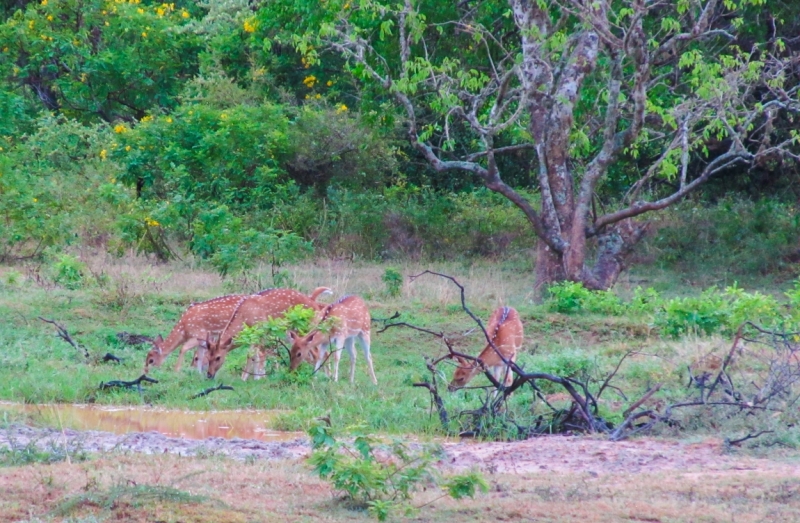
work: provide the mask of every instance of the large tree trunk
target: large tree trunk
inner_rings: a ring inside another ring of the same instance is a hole
[[[648,227],[648,223],[637,223],[628,219],[609,227],[596,237],[597,244],[594,264],[589,267],[585,258],[586,252],[584,248],[580,257],[576,257],[573,250],[570,258],[553,250],[543,241],[537,242],[537,254],[535,274],[534,293],[536,301],[540,301],[547,286],[553,283],[566,280],[580,281],[587,289],[598,290],[607,290],[615,284],[622,271],[628,266],[628,261],[635,247],[643,237]],[[577,267],[568,272],[569,266],[577,263]],[[577,277],[571,276],[569,272],[578,273]]]
[[[551,284],[558,281],[563,281],[565,277],[562,260],[560,255],[548,246],[546,242],[539,240],[537,243],[534,292],[534,301],[539,302],[544,298],[543,294],[547,287]]]

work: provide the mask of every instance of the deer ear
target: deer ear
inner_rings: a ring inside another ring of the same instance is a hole
[[[296,341],[297,340],[299,336],[298,335],[295,331],[291,331],[290,329],[287,334],[292,341]]]
[[[464,358],[460,356],[456,356],[454,357],[459,365],[464,367],[469,366],[469,361]]]
[[[156,337],[155,342],[158,343],[163,343],[163,338],[160,334]]]

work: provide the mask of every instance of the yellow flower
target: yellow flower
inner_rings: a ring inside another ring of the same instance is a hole
[[[116,182],[116,179],[115,178],[111,178],[110,181],[112,184]]]
[[[7,46],[3,48],[3,52],[8,52],[9,48]]]
[[[158,16],[162,18],[165,13],[165,9],[163,8],[157,8],[156,11]]]
[[[87,78],[87,74],[85,73],[81,73],[80,78],[80,80],[83,84],[85,82]]]
[[[114,128],[114,132],[118,134],[124,133],[128,130],[126,126],[122,124],[117,124]]]
[[[349,9],[350,5],[350,3],[349,2],[344,4],[343,9]]]
[[[318,79],[313,75],[309,75],[303,80],[303,84],[307,87],[312,89]]]
[[[317,93],[316,95],[315,93],[315,99],[319,99],[321,98],[321,94]]]
[[[131,150],[131,146],[129,145],[125,147],[125,151],[128,152]]]
[[[35,25],[35,21],[34,20],[30,20],[28,23],[28,26],[30,30],[33,30]]]
[[[148,122],[152,120],[152,116],[150,115],[146,115],[139,121],[144,122]]]
[[[219,118],[224,120],[228,118],[226,117],[228,117],[226,113],[222,113]]]
[[[54,19],[52,15],[49,15],[46,17],[48,21],[53,21],[53,19]]]
[[[144,14],[144,12],[145,12],[143,8],[137,8],[137,12],[140,14]]]
[[[190,15],[186,10],[182,10],[181,15],[184,18],[189,18],[190,16]]]
[[[142,32],[141,35],[144,39],[145,38],[147,37],[147,33],[146,32]]]
[[[326,85],[329,87],[331,87],[333,84],[334,83],[330,80],[326,82]]]
[[[154,227],[160,226],[160,223],[155,220],[154,220],[149,217],[148,217],[144,219],[147,226]]]
[[[107,151],[104,149],[100,151],[99,155],[102,160],[105,160],[107,157]]]
[[[172,123],[173,121],[173,119],[171,117],[167,117],[166,120],[167,123]]]
[[[33,202],[36,203],[38,202],[38,199],[37,198],[33,198]]]
[[[255,32],[256,28],[256,24],[251,20],[245,20],[243,26],[244,31],[248,33],[252,33]]]
[[[42,0],[40,4],[40,5],[45,6],[48,4],[48,0]]]
[[[347,112],[348,108],[345,104],[341,104],[337,109],[337,113]]]

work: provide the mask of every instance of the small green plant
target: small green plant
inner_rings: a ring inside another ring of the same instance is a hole
[[[410,501],[413,493],[421,484],[426,482],[440,485],[445,491],[443,495],[449,495],[455,498],[472,497],[479,491],[485,492],[489,489],[486,481],[477,473],[455,476],[442,480],[433,465],[440,452],[437,447],[425,446],[416,452],[397,439],[388,445],[379,445],[375,438],[357,431],[352,445],[336,441],[332,427],[318,423],[309,430],[314,450],[309,460],[315,471],[320,477],[331,482],[335,490],[343,492],[351,502],[358,506],[366,506],[371,514],[380,521],[385,521],[391,513],[399,509],[413,510]]]
[[[15,286],[19,284],[22,280],[23,276],[19,271],[11,270],[5,273],[5,283],[10,286]]]
[[[564,281],[551,285],[548,289],[548,308],[553,311],[563,313],[574,313],[583,311],[587,312],[603,314],[618,315],[624,313],[625,307],[619,298],[612,291],[591,291],[587,289],[579,282]]]
[[[88,455],[80,449],[66,449],[63,444],[51,442],[44,448],[40,448],[33,440],[26,445],[19,445],[16,441],[10,440],[10,448],[0,449],[0,466],[22,466],[36,463],[49,464],[64,461],[68,458],[74,461],[84,461],[88,459]]]
[[[60,254],[52,268],[54,275],[54,281],[58,284],[70,290],[74,290],[83,286],[86,272],[86,265],[76,258],[68,254]]]
[[[396,297],[400,295],[403,282],[403,277],[400,272],[393,268],[390,267],[385,269],[382,279],[386,286],[386,295],[390,297]]]

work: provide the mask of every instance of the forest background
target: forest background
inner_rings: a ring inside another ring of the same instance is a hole
[[[521,75],[531,34],[519,13],[545,17],[539,36],[564,79],[593,33],[601,35],[594,65],[582,73],[575,98],[562,98],[556,81],[551,98],[559,109],[569,106],[564,132],[566,181],[576,192],[588,180],[611,135],[639,124],[646,131],[614,152],[585,205],[565,219],[588,219],[586,261],[579,259],[578,271],[537,275],[537,285],[568,278],[607,289],[620,273],[595,281],[580,272],[628,227],[628,243],[612,253],[620,268],[652,264],[685,274],[715,272],[738,277],[767,274],[790,280],[800,258],[796,119],[800,22],[795,3],[778,1],[666,2],[657,9],[642,2],[602,2],[608,35],[588,2],[553,2],[550,7],[529,3],[422,2],[393,5],[369,1],[296,2],[232,0],[157,2],[145,0],[5,0],[0,7],[0,263],[43,262],[68,275],[85,253],[143,253],[161,261],[185,258],[230,277],[266,263],[278,274],[280,265],[310,256],[370,260],[435,260],[506,259],[531,272],[548,245],[560,245],[548,231],[542,159]],[[637,99],[640,62],[630,35],[653,34],[641,49],[652,49],[646,98]],[[601,216],[674,197],[668,204],[614,225],[598,225]],[[476,110],[474,123],[461,105],[486,94],[488,102]],[[708,167],[735,148],[740,159],[711,172]],[[510,113],[489,133],[492,104]],[[736,110],[714,119],[723,110],[712,101],[736,99]],[[683,119],[691,100],[707,102],[708,107]],[[508,77],[492,76],[508,58]],[[502,187],[486,176],[502,171]],[[658,38],[672,48],[655,49]],[[621,116],[609,124],[612,109]]]

